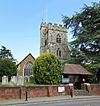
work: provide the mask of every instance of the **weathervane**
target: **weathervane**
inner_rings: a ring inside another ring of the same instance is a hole
[[[46,24],[47,22],[47,17],[48,19],[47,14],[47,7],[46,10]]]

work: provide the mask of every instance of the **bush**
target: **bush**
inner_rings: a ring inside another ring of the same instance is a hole
[[[61,81],[61,67],[62,67],[61,63],[55,56],[50,53],[45,53],[43,54],[36,59],[34,65],[33,64],[33,69],[34,79],[37,84],[59,84]]]

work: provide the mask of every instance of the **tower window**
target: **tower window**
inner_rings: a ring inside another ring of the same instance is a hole
[[[47,45],[48,41],[47,43],[47,38],[45,41],[45,45]]]
[[[59,43],[61,43],[61,36],[58,34],[56,38],[56,42]]]
[[[61,51],[58,47],[57,52],[57,56],[60,57],[61,57]]]
[[[59,50],[59,55],[61,58],[61,50]]]

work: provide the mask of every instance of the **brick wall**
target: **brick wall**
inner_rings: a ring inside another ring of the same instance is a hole
[[[0,87],[0,100],[11,99],[25,99],[26,95],[26,90],[27,92],[28,99],[29,98],[35,97],[50,96],[63,96],[68,95],[68,88],[70,88],[66,85],[65,87],[64,85],[64,92],[58,92],[58,86],[37,86],[31,87],[33,86],[29,87],[30,86],[26,87],[25,86],[13,87]]]
[[[17,99],[21,98],[20,91],[20,87],[0,87],[0,100],[9,99]]]
[[[100,95],[100,84],[92,84],[90,85],[91,89],[91,94],[94,95]]]
[[[48,89],[47,88],[49,87],[43,86],[38,86],[34,87],[27,87],[28,98],[36,97],[47,96],[48,96]]]
[[[87,83],[87,84],[82,85],[82,89],[88,91],[90,95],[99,96],[100,96],[100,84],[91,84]]]
[[[58,87],[62,85],[56,85],[58,86],[54,85],[56,86],[37,86],[31,87],[33,86],[29,87],[30,86],[26,87],[25,86],[13,87],[0,87],[0,100],[11,99],[25,99],[26,95],[26,90],[27,92],[28,99],[29,98],[37,97],[52,96],[62,96],[69,95],[69,86],[67,85],[62,86],[64,87],[64,92],[58,92]],[[91,91],[91,95],[100,95],[100,85],[92,84],[90,85]]]

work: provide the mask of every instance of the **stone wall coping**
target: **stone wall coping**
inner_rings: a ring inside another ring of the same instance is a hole
[[[0,86],[0,88],[18,88],[25,87],[27,86]]]
[[[86,85],[90,86],[90,83],[83,83]]]
[[[73,83],[69,83],[69,86],[73,86]]]
[[[92,85],[99,85],[100,87],[100,84],[89,84]]]
[[[5,88],[20,88],[20,86],[0,86],[0,89]]]
[[[53,87],[66,86],[70,86],[68,84],[66,85],[41,85],[29,86],[0,86],[0,88],[19,88],[24,87],[28,88],[31,87],[29,88],[38,87]]]

